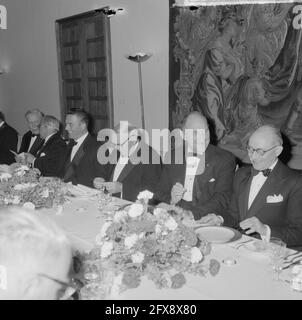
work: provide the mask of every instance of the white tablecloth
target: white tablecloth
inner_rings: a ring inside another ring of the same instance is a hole
[[[205,277],[186,275],[187,283],[182,289],[166,289],[158,290],[152,282],[146,279],[143,280],[139,288],[127,290],[118,298],[123,299],[231,299],[302,299],[302,293],[294,291],[287,282],[273,280],[273,273],[269,263],[269,259],[266,255],[249,251],[243,246],[239,249],[234,248],[235,242],[227,244],[217,244],[212,245],[212,253],[206,259],[214,258],[221,262],[221,268],[218,274],[214,278],[209,274]],[[64,205],[64,209],[62,213],[58,214],[53,210],[48,209],[40,210],[40,214],[45,214],[52,218],[60,227],[64,229],[69,236],[75,248],[79,250],[90,250],[94,245],[95,238],[104,222],[99,211],[98,211],[96,202],[90,199],[78,198],[69,203]],[[232,266],[228,266],[222,263],[222,260],[229,257],[234,259],[238,262]],[[123,204],[125,200],[114,199],[115,203]],[[283,271],[281,278],[287,273],[288,271]],[[239,239],[238,242],[244,241]]]

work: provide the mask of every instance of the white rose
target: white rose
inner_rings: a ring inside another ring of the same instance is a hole
[[[49,196],[49,191],[50,190],[47,189],[43,190],[43,191],[41,195],[42,198],[48,198]]]
[[[167,213],[164,209],[160,208],[155,208],[153,212],[153,214],[155,217],[159,217]]]
[[[201,252],[197,247],[193,247],[192,249],[191,247],[191,263],[196,263],[200,262],[203,258],[203,254]]]
[[[113,220],[118,223],[119,222],[123,222],[127,216],[129,214],[124,210],[120,211],[117,211],[114,216]]]
[[[33,210],[35,209],[35,205],[31,202],[27,202],[23,204],[23,208]]]
[[[0,181],[5,181],[9,180],[12,176],[11,174],[7,173],[3,172],[5,173],[1,173],[0,176]]]
[[[162,227],[158,224],[156,224],[155,229],[155,231],[157,235],[161,233],[162,231]]]
[[[178,226],[178,225],[174,218],[171,217],[165,221],[165,225],[168,229],[172,231],[175,230]]]
[[[140,192],[137,197],[138,200],[144,199],[148,199],[149,200],[153,198],[153,193],[147,190],[143,190],[145,191]]]
[[[125,238],[124,243],[126,248],[128,249],[132,248],[137,241],[138,240],[138,236],[136,234],[132,234],[132,235]]]
[[[20,203],[20,198],[18,196],[14,196],[13,201],[12,199],[12,203],[16,205]]]
[[[142,263],[144,259],[145,255],[143,253],[139,252],[136,253],[131,256],[133,264],[134,263]]]
[[[106,258],[111,255],[111,253],[113,249],[113,243],[108,241],[104,243],[101,248],[101,256],[102,258]]]
[[[100,233],[100,237],[103,238],[106,236],[106,233],[109,227],[111,226],[112,222],[105,222],[102,227]]]
[[[131,205],[129,209],[128,214],[131,218],[134,218],[140,216],[144,212],[144,208],[142,204],[135,203]]]

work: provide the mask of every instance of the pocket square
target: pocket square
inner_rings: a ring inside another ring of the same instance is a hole
[[[266,201],[268,203],[278,203],[283,201],[283,196],[281,194],[277,195],[274,194],[273,196],[267,196]]]
[[[45,153],[41,153],[40,156],[41,157],[43,157],[47,155]]]
[[[208,181],[210,182],[214,182],[217,181],[213,178],[212,178]]]

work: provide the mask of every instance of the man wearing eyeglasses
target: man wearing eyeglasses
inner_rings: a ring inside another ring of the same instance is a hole
[[[72,251],[70,243],[63,231],[58,228],[55,224],[44,216],[29,212],[23,209],[0,209],[0,300],[51,300],[60,299],[64,294],[70,282],[69,276],[71,267]]]
[[[296,248],[302,245],[302,176],[285,166],[278,158],[283,149],[282,144],[283,142],[279,130],[271,126],[267,125],[259,128],[250,136],[247,148],[248,153],[252,166],[242,168],[237,171],[234,179],[232,200],[229,210],[229,215],[224,215],[225,224],[231,226],[240,227],[246,234],[260,236],[263,238],[277,237],[282,239],[288,246]]]

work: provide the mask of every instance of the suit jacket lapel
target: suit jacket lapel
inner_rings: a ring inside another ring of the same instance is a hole
[[[88,135],[83,142],[77,151],[71,162],[74,166],[78,166],[80,162],[85,154],[85,149],[88,139],[89,135]]]
[[[250,171],[248,171],[246,176],[245,176],[241,182],[239,187],[242,192],[239,193],[238,202],[239,209],[239,213],[241,218],[241,220],[243,220],[247,217],[248,211],[248,203],[250,190],[252,179],[253,178],[250,173]]]
[[[259,210],[266,202],[266,198],[273,186],[275,185],[278,174],[280,164],[278,162],[275,167],[274,169],[268,177],[255,198],[247,214],[247,218],[254,216]]]

